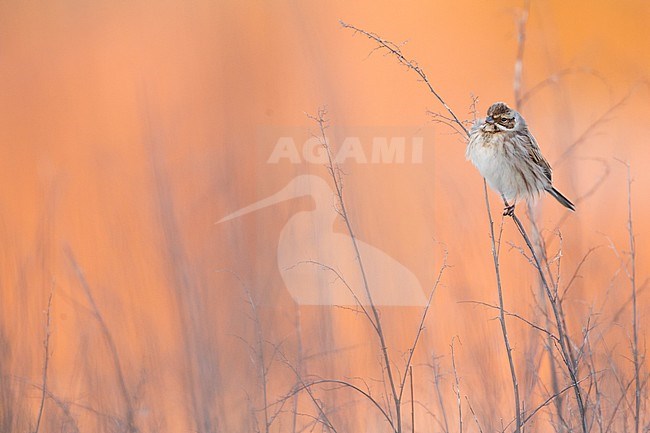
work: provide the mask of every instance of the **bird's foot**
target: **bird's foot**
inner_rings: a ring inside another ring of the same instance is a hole
[[[515,205],[514,204],[512,205],[507,205],[504,207],[503,216],[508,216],[512,217],[514,214]]]

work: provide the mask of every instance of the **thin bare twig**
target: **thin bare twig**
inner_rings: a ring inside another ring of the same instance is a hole
[[[528,414],[523,420],[523,424],[527,424],[535,415],[540,410],[548,405],[552,401],[562,394],[574,387],[574,384],[570,384],[565,387],[557,393],[547,398],[543,403],[539,405]],[[586,380],[589,376],[578,381],[578,384]]]
[[[465,396],[468,406],[475,422],[479,431],[479,433],[483,433],[483,431],[480,424],[476,414],[471,404],[468,396]]]
[[[462,412],[461,395],[460,390],[459,379],[456,367],[455,358],[454,346],[454,342],[455,336],[452,340],[450,347],[451,347],[451,355],[452,367],[454,376],[455,384],[455,388],[454,390],[456,395],[459,421],[459,433],[463,433],[463,419]]]
[[[428,79],[425,73],[415,61],[406,58],[398,45],[382,38],[378,35],[340,21],[341,25],[345,28],[352,29],[355,33],[359,33],[364,35],[378,44],[377,49],[384,49],[389,53],[395,56],[399,63],[414,71],[426,85],[428,89],[445,109],[449,113],[450,117],[442,116],[449,125],[456,124],[469,138],[469,131],[455,113],[435,89]],[[487,184],[485,178],[483,183],[489,222],[491,231],[492,250],[499,293],[501,293],[501,284],[498,263],[498,255],[495,244],[495,239],[492,219],[491,217],[487,189]],[[518,386],[506,330],[505,319],[502,322],[502,329],[506,343],[513,382],[513,391],[515,395],[515,408],[518,420],[520,416]]]
[[[320,402],[316,397],[310,386],[305,382],[300,371],[281,353],[285,365],[286,365],[292,370],[302,389],[306,391],[310,399],[316,408],[318,412],[318,418],[314,418],[333,432],[337,433],[336,429],[326,413],[325,410]],[[297,397],[298,393],[294,396]]]
[[[51,324],[51,307],[54,290],[54,282],[53,284],[48,299],[46,315],[45,337],[43,342],[44,350],[44,361],[42,373],[42,379],[41,396],[34,433],[38,433],[40,426],[44,408],[45,401],[47,393],[47,386],[48,370],[50,355],[49,344],[50,346]]]
[[[541,282],[553,311],[558,332],[559,344],[565,365],[566,365],[574,390],[578,407],[583,433],[588,433],[585,405],[577,377],[577,365],[569,341],[561,305],[557,292],[554,294],[551,290],[543,271],[538,257],[522,224],[517,215],[513,213],[512,217],[533,258]]]
[[[580,136],[573,141],[557,159],[557,161],[552,165],[556,167],[569,160],[567,157],[589,137],[594,131],[597,126],[608,120],[611,115],[625,104],[632,94],[631,90],[618,101],[612,105],[589,125],[585,129]]]
[[[79,433],[80,431],[77,422],[70,409],[71,404],[75,406],[93,413],[96,415],[110,419],[114,421],[118,421],[115,418],[109,415],[101,413],[93,409],[83,405],[72,402],[64,401],[48,389],[44,391],[47,397],[53,401],[56,406],[58,406],[65,416],[67,420],[64,424],[66,427],[70,427],[74,433]],[[30,385],[43,392],[43,387],[38,384],[30,384]]]
[[[326,109],[320,108],[317,116],[309,116],[318,123],[320,134],[321,143],[326,151],[328,162],[327,167],[333,181],[339,212],[346,226],[354,251],[355,256],[362,278],[363,285],[374,320],[371,319],[371,323],[373,323],[380,343],[380,349],[383,359],[384,368],[388,377],[388,384],[390,388],[396,413],[396,420],[397,432],[401,433],[401,403],[393,373],[392,367],[388,353],[388,349],[380,318],[379,311],[374,303],[367,276],[362,256],[361,256],[356,236],[350,221],[343,194],[343,188],[340,171],[334,160],[331,149],[327,141],[325,132],[326,124]]]
[[[263,407],[262,408],[264,419],[265,432],[269,433],[272,423],[276,416],[270,416],[269,412],[268,387],[268,371],[267,362],[264,349],[264,340],[262,330],[262,326],[256,302],[253,298],[252,294],[246,285],[236,276],[245,292],[253,315],[252,318],[254,325],[256,342],[256,346],[253,350],[258,359],[253,364],[257,364],[259,377],[261,382]],[[275,415],[279,414],[279,410]]]
[[[83,289],[87,299],[91,307],[92,314],[99,325],[105,341],[108,346],[111,359],[117,379],[119,392],[123,401],[126,419],[126,428],[129,433],[137,433],[138,429],[135,423],[135,411],[131,397],[127,387],[117,347],[107,324],[96,303],[88,282],[70,247],[66,245],[65,253]]]
[[[290,397],[303,390],[319,385],[327,384],[338,385],[341,387],[349,388],[360,394],[377,408],[389,424],[392,430],[397,431],[391,417],[382,406],[370,393],[351,383],[343,380],[333,379],[321,379],[303,383],[290,392],[285,398]]]
[[[409,379],[410,386],[411,408],[411,433],[415,433],[415,420],[414,399],[414,393],[413,372],[413,367],[409,365],[409,373],[410,381]]]
[[[507,317],[508,316],[513,317],[525,323],[534,329],[539,331],[543,333],[554,340],[559,342],[559,338],[547,329],[542,327],[527,319],[517,313],[512,313],[504,309],[503,311]],[[485,302],[479,301],[459,301],[459,303],[466,303],[479,305],[491,308],[492,309],[501,310],[500,306],[493,305]]]
[[[572,68],[567,68],[554,73],[532,86],[522,94],[519,101],[520,107],[524,106],[533,96],[543,89],[551,85],[559,83],[561,79],[567,76],[581,73],[590,75],[601,81],[605,82],[605,79],[596,71],[592,69],[583,67],[578,68],[570,67]]]
[[[629,242],[630,269],[627,273],[630,281],[632,304],[632,327],[633,331],[632,338],[632,349],[634,372],[635,399],[634,412],[634,429],[635,433],[639,433],[640,423],[641,395],[640,362],[639,357],[637,295],[636,276],[636,247],[633,224],[632,205],[632,191],[631,193],[632,180],[630,164],[619,161],[626,166],[627,172],[627,190],[628,196],[627,200],[628,214],[627,226]]]
[[[566,285],[563,291],[561,296],[559,297],[560,301],[563,301],[568,291],[571,287],[575,280],[580,277],[579,273],[582,267],[586,262],[589,256],[598,249],[602,247],[601,245],[594,247],[590,248],[583,256],[581,260],[578,264],[573,274]]]
[[[335,275],[336,279],[340,281],[352,295],[357,305],[361,310],[373,327],[376,333],[378,330],[374,321],[355,292],[345,279],[341,273],[336,269],[330,266],[318,261],[314,260],[303,260],[286,269],[291,269],[296,266],[302,264],[311,264],[316,265],[323,269],[328,271]],[[351,309],[354,311],[358,311],[359,310]],[[339,307],[345,309],[347,307]]]
[[[440,386],[440,366],[435,356],[432,356],[432,362],[430,365],[433,371],[434,377],[434,385],[440,407],[440,411],[443,419],[443,423],[440,423],[444,433],[449,433],[449,426],[446,409],[444,403]]]
[[[518,433],[521,431],[521,415],[519,389],[518,380],[512,354],[512,350],[508,335],[506,322],[500,273],[499,254],[499,249],[501,242],[501,235],[503,230],[504,220],[503,216],[501,219],[498,241],[495,237],[494,224],[489,203],[488,192],[484,182],[484,194],[490,231],[491,249],[496,277],[497,289],[499,304],[499,320],[507,356],[510,372],[513,390],[513,395],[515,406],[515,417],[516,421],[515,432]]]
[[[514,70],[513,88],[515,100],[515,108],[520,111],[523,95],[522,96],[523,81],[523,67],[524,63],[523,60],[526,37],[526,29],[530,8],[530,0],[526,0],[520,17],[518,22],[517,41],[517,52]]]
[[[427,315],[431,305],[434,293],[439,285],[444,271],[447,267],[447,252],[445,251],[443,263],[429,296],[421,317],[420,323],[413,343],[409,349],[409,353],[406,365],[406,369],[410,368],[412,363],[413,355],[418,344],[419,339],[423,330]],[[399,400],[401,401],[403,392],[405,387],[406,375],[404,375],[400,384]]]
[[[517,215],[513,213],[512,217],[515,224],[530,251],[533,263],[539,274],[541,283],[551,304],[558,332],[559,347],[562,358],[572,383],[570,387],[574,389],[583,433],[587,433],[586,411],[585,404],[577,376],[577,366],[568,335],[561,303],[557,293],[557,287],[552,291],[544,273],[542,265],[526,232]],[[378,49],[384,49],[389,53],[395,56],[398,62],[417,73],[433,95],[437,98],[450,115],[452,120],[469,136],[469,131],[435,90],[422,70],[416,62],[408,60],[397,45],[380,37],[375,34],[341,22],[342,26],[353,30],[364,35],[379,44]],[[491,215],[486,183],[484,178],[485,203],[488,211],[488,221],[490,225],[493,255],[498,280],[499,280],[498,259],[496,248],[496,242]],[[587,132],[574,142],[563,156],[569,153],[585,139]],[[517,396],[516,375],[513,379],[513,388]],[[616,106],[602,116],[599,120],[603,120]],[[516,410],[518,417],[521,413],[518,406]],[[516,405],[520,399],[516,396]],[[519,45],[523,45],[524,38]],[[520,52],[523,53],[523,46]]]
[[[362,34],[379,44],[378,49],[384,49],[396,57],[399,63],[414,71],[417,75],[418,74],[429,90],[437,99],[450,115],[455,123],[464,131],[467,136],[469,132],[453,111],[432,86],[425,73],[419,66],[416,61],[407,59],[403,54],[398,45],[382,38],[376,34],[359,28],[341,21],[339,21],[342,27],[353,30],[356,33]]]

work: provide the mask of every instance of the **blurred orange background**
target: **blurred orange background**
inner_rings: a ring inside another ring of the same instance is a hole
[[[303,161],[267,163],[279,137],[287,135],[302,143],[318,126],[305,115],[327,106],[333,148],[358,131],[397,131],[406,137],[423,136],[422,163],[382,164],[343,162],[346,204],[358,238],[386,252],[416,275],[428,296],[448,249],[447,268],[436,292],[414,363],[417,431],[445,431],[430,365],[434,361],[442,371],[441,397],[453,432],[457,423],[450,348],[453,341],[463,403],[468,399],[484,432],[499,430],[513,418],[510,378],[496,310],[460,301],[496,302],[497,296],[481,177],[464,158],[464,140],[426,113],[442,108],[412,72],[375,48],[371,40],[341,27],[340,19],[400,44],[407,57],[415,59],[458,116],[471,120],[472,95],[477,96],[479,116],[497,99],[513,104],[513,77],[522,2],[300,2],[206,1],[124,2],[100,1],[4,2],[0,5],[0,135],[4,150],[0,162],[1,305],[0,328],[0,430],[33,431],[41,402],[48,297],[52,291],[47,387],[40,431],[266,431],[263,407],[275,414],[278,400],[291,391],[297,367],[305,377],[364,378],[379,400],[386,397],[378,342],[368,322],[360,315],[337,306],[298,306],[286,290],[277,261],[279,234],[293,214],[314,209],[313,201],[303,196],[218,225],[224,216],[279,191],[298,174],[313,174],[332,184],[325,167]],[[575,200],[579,211],[568,216],[551,198],[541,199],[537,218],[552,258],[562,242],[561,285],[569,281],[589,248],[598,247],[588,258],[566,297],[567,324],[578,343],[591,313],[610,352],[599,361],[610,373],[615,363],[622,377],[629,377],[630,293],[627,218],[627,173],[620,160],[631,163],[640,334],[644,340],[650,304],[645,288],[648,261],[650,158],[646,141],[650,117],[647,78],[650,73],[650,4],[644,1],[596,2],[534,1],[530,4],[523,61],[523,89],[536,89],[520,109],[554,169],[556,187]],[[506,310],[538,319],[536,275],[517,247],[524,245],[510,220],[505,221],[501,261]],[[545,401],[548,365],[541,354],[545,339],[520,321],[508,319],[526,409]],[[347,391],[317,390],[338,431],[390,431],[373,406]],[[420,307],[380,307],[394,368],[400,369],[420,323]],[[300,431],[315,420],[295,413],[315,413],[307,395],[288,401],[268,430]],[[535,416],[531,431],[552,431],[552,407]],[[468,407],[462,407],[466,430],[477,429]],[[492,208],[499,225],[500,200],[491,192]],[[332,230],[347,233],[339,219]]]

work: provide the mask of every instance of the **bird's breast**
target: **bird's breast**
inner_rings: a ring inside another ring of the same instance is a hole
[[[495,133],[479,133],[472,136],[468,145],[466,155],[467,159],[471,161],[482,175],[490,182],[500,177],[500,171],[506,166],[504,147],[505,134]]]

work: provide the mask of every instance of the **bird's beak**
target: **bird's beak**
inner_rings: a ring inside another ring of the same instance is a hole
[[[486,123],[490,124],[494,124],[494,120],[492,116],[487,116],[485,120],[486,122]]]

